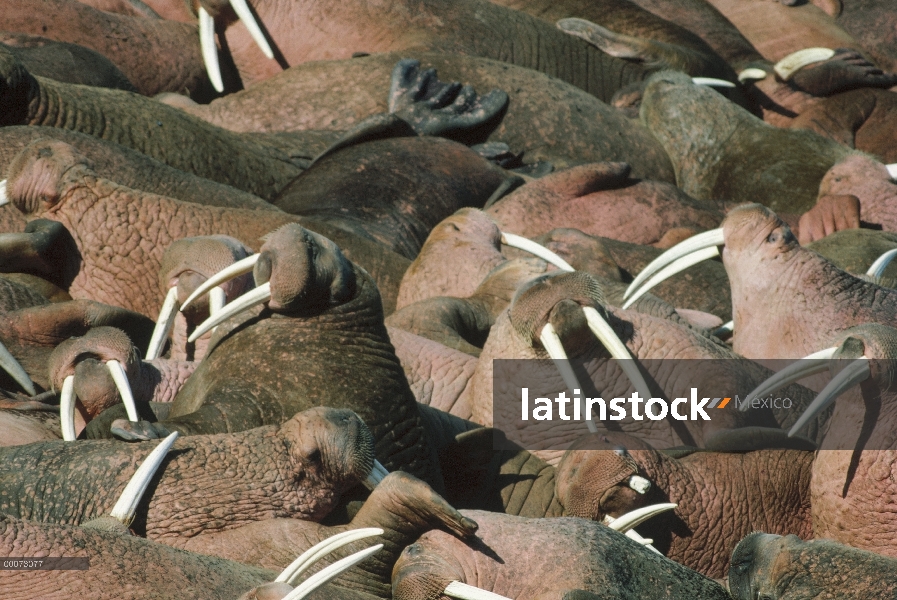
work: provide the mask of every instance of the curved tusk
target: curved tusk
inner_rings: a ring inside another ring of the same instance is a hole
[[[131,422],[135,422],[139,420],[136,405],[128,379],[124,368],[119,361],[113,359],[106,362],[106,365],[119,392],[125,405],[128,417]]]
[[[181,307],[181,312],[200,296],[217,286],[227,281],[245,273],[252,271],[261,254],[255,254],[234,263],[218,272],[208,279],[193,292],[185,301]]]
[[[64,380],[61,391],[60,404],[60,417],[63,440],[68,441],[75,441],[76,437],[74,421],[75,406],[74,383],[74,375],[69,375]]]
[[[554,252],[543,246],[533,241],[519,235],[501,232],[501,243],[506,245],[512,247],[529,252],[542,259],[554,265],[562,270],[571,272],[575,270],[572,266]]]
[[[738,75],[738,81],[743,82],[750,80],[762,80],[766,78],[768,74],[765,70],[758,68],[748,68],[741,71]]]
[[[171,287],[168,292],[156,322],[146,354],[146,360],[153,360],[160,357],[165,341],[171,333],[178,310],[177,291],[177,287]]]
[[[214,20],[204,8],[200,6],[198,11],[199,19],[199,32],[201,52],[208,76],[215,90],[220,93],[224,90],[218,58],[217,48],[215,43],[214,28]]]
[[[684,270],[698,263],[708,259],[713,258],[720,254],[717,246],[702,249],[681,257],[660,270],[649,279],[636,291],[626,301],[621,308],[627,309],[642,296],[658,284],[675,274]],[[627,290],[627,295],[632,287]]]
[[[834,355],[839,347],[831,347],[809,355],[796,361],[768,378],[760,384],[746,396],[746,401],[741,405],[740,410],[745,413],[750,407],[749,399],[763,397],[767,394],[798,381],[808,376],[828,370],[829,366],[828,362]]]
[[[707,77],[692,77],[693,84],[712,87],[735,88],[736,84],[725,80]]]
[[[799,70],[805,66],[810,64],[827,60],[836,54],[832,49],[816,47],[801,50],[793,53],[783,58],[777,63],[773,67],[775,71],[783,81],[787,81]]]
[[[383,548],[383,544],[379,544],[355,553],[331,565],[311,576],[283,598],[283,600],[301,600],[317,588],[327,583],[339,575],[344,571],[374,554]]]
[[[25,370],[21,365],[2,343],[0,343],[0,367],[8,374],[31,396],[35,396],[36,392],[32,380]]]
[[[363,482],[363,484],[370,490],[372,490],[390,473],[376,458],[373,463],[373,466],[371,471]]]
[[[385,530],[378,528],[364,528],[346,531],[332,536],[316,544],[307,550],[285,568],[275,580],[275,583],[287,583],[293,586],[300,575],[323,557],[350,543],[363,539],[383,534]]]
[[[698,251],[724,245],[724,232],[719,228],[701,233],[691,237],[668,249],[645,267],[632,282],[624,295],[624,300],[632,294],[653,275],[669,264]]]
[[[0,180],[0,206],[4,205],[9,203],[9,199],[7,195],[7,180],[3,179],[5,180]]]
[[[853,386],[867,379],[871,373],[868,358],[864,356],[854,361],[835,376],[814,400],[788,432],[788,436],[792,437],[813,418],[838,398],[843,393]]]
[[[641,495],[645,494],[650,490],[651,486],[651,482],[643,477],[636,475],[634,475],[629,478],[628,483],[629,487]]]
[[[664,512],[674,509],[679,505],[672,503],[662,503],[648,506],[631,511],[613,520],[607,525],[612,529],[624,533],[643,523],[653,517]]]
[[[897,163],[893,163],[891,164],[885,165],[886,168],[889,174],[892,179],[897,179]]]
[[[540,341],[548,354],[553,360],[555,365],[568,388],[572,392],[577,389],[581,390],[583,389],[574,373],[560,339],[550,321],[543,328],[540,335]],[[590,433],[597,433],[597,428],[591,419],[587,419],[586,425]]]
[[[630,380],[636,390],[646,400],[651,399],[651,392],[639,369],[636,361],[631,355],[628,349],[604,318],[592,307],[584,307],[583,310],[588,324],[593,333],[607,350]]]
[[[152,479],[172,445],[178,436],[178,432],[173,432],[158,444],[146,458],[131,478],[112,510],[109,514],[128,527],[134,519],[137,507],[143,495]]]
[[[443,595],[462,600],[512,600],[507,597],[457,581],[452,581],[446,587],[442,593]]]
[[[188,342],[194,342],[200,337],[221,323],[235,315],[256,305],[266,302],[271,299],[270,282],[266,283],[244,294],[211,316],[202,323],[197,328],[188,338]]]
[[[245,0],[230,0],[230,4],[238,17],[246,27],[250,35],[267,58],[270,59],[274,58],[273,52],[251,11]]]
[[[872,277],[881,277],[885,269],[897,254],[897,249],[893,249],[884,253],[874,261],[865,274]]]

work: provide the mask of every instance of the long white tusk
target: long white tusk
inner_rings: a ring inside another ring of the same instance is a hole
[[[383,548],[383,544],[379,544],[355,553],[325,568],[311,576],[303,582],[283,598],[283,600],[300,600],[304,598],[313,591],[336,577],[346,570],[377,552]]]
[[[266,283],[244,294],[211,316],[198,326],[196,330],[189,336],[188,341],[192,343],[211,329],[235,315],[254,306],[268,301],[271,297],[270,282]]]
[[[64,380],[61,391],[60,406],[60,417],[63,440],[68,441],[74,441],[76,438],[74,420],[75,405],[74,384],[74,375],[69,375]]]
[[[635,491],[641,495],[645,494],[650,490],[651,486],[651,482],[643,477],[636,475],[634,475],[629,478],[628,482],[628,486]]]
[[[608,525],[611,529],[624,533],[643,523],[653,517],[664,512],[674,509],[679,505],[672,503],[661,503],[640,508],[629,512],[617,518],[613,519]]]
[[[691,237],[670,248],[646,266],[632,282],[624,295],[624,299],[629,297],[648,279],[667,265],[672,263],[683,257],[701,250],[724,245],[724,232],[719,228],[701,233]]]
[[[708,259],[713,258],[719,255],[718,247],[714,246],[699,250],[685,256],[679,258],[660,270],[649,279],[623,303],[622,309],[627,309],[642,296],[658,284],[675,274],[684,270],[698,263]],[[627,289],[627,295],[632,288]]]
[[[773,67],[775,71],[783,81],[788,81],[792,75],[805,66],[810,64],[827,60],[834,56],[835,51],[831,49],[816,47],[801,50],[793,53],[783,58],[777,63]]]
[[[828,370],[829,366],[828,360],[832,358],[839,347],[832,347],[809,355],[796,361],[768,378],[760,384],[746,396],[746,400],[764,397],[768,394],[811,375]],[[743,413],[750,409],[750,401],[745,401],[740,408]]]
[[[131,422],[135,422],[139,420],[136,405],[128,379],[124,368],[119,361],[113,359],[106,362],[106,365],[118,390],[126,409],[128,417]]]
[[[210,316],[223,309],[226,303],[226,295],[224,290],[219,286],[215,286],[209,293],[209,312]],[[214,333],[215,328],[213,328]]]
[[[876,259],[866,272],[866,276],[877,277],[881,277],[885,269],[897,254],[897,249],[893,249],[884,253]]]
[[[161,308],[146,354],[146,360],[153,360],[160,357],[165,342],[172,330],[178,310],[177,293],[177,287],[171,287],[168,292]]]
[[[733,88],[737,86],[733,83],[728,81],[715,78],[705,77],[692,77],[693,84],[714,87]]]
[[[566,385],[573,394],[576,389],[582,390],[583,389],[579,382],[577,377],[573,371],[561,341],[550,321],[543,328],[540,335],[540,341],[548,354],[553,359],[554,363]],[[597,433],[597,428],[590,418],[586,422],[586,426],[591,433]]]
[[[181,312],[200,296],[217,286],[227,281],[252,270],[259,259],[260,254],[255,254],[234,263],[218,272],[208,279],[193,292],[185,301],[181,307]]]
[[[651,392],[639,369],[637,364],[630,354],[628,349],[604,318],[592,307],[584,307],[583,310],[588,324],[593,333],[616,361],[632,383],[636,391],[646,400],[651,399]]]
[[[126,486],[119,499],[109,514],[128,527],[134,519],[137,507],[152,479],[172,445],[178,436],[178,432],[173,432],[154,448],[134,474]]]
[[[5,180],[0,180],[0,206],[4,205],[9,203],[9,199],[7,195],[7,180],[3,179]]]
[[[2,343],[0,343],[0,367],[8,374],[31,396],[37,395],[32,381],[25,370],[21,365]]]
[[[231,5],[238,17],[246,27],[250,35],[268,59],[273,59],[274,55],[272,50],[248,6],[245,0],[230,0]]]
[[[738,75],[738,81],[743,82],[750,80],[762,80],[766,78],[768,74],[765,70],[758,68],[748,68],[741,71]]]
[[[510,598],[457,581],[452,581],[446,587],[442,593],[443,595],[462,600],[511,600]]]
[[[529,252],[542,259],[554,265],[562,270],[571,272],[575,270],[572,266],[554,252],[543,246],[533,241],[519,235],[501,232],[501,242],[505,245]]]
[[[893,163],[891,164],[885,165],[891,178],[893,179],[897,179],[897,163]]]
[[[856,360],[839,372],[819,394],[788,432],[788,436],[792,437],[813,418],[833,402],[843,393],[851,387],[867,379],[871,373],[868,358],[864,356]]]
[[[375,459],[373,464],[373,468],[366,478],[363,483],[369,490],[372,490],[390,473],[379,461]]]
[[[214,20],[204,8],[200,6],[198,11],[199,19],[199,32],[201,52],[208,76],[215,90],[220,93],[224,88],[222,80],[214,34]]]
[[[353,542],[370,537],[383,534],[385,530],[378,528],[363,528],[346,531],[332,536],[316,544],[307,550],[285,568],[275,580],[276,583],[286,583],[293,585],[304,572],[320,559],[340,548]]]

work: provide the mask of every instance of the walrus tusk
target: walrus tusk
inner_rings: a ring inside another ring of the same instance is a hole
[[[178,432],[173,432],[154,448],[131,478],[122,493],[109,515],[119,521],[127,527],[131,524],[134,518],[138,504],[152,479],[172,445],[178,436]]]
[[[636,475],[634,475],[629,478],[628,482],[628,486],[635,491],[641,495],[645,494],[650,490],[651,486],[651,482],[643,477]]]
[[[0,180],[0,206],[4,205],[9,203],[9,199],[6,192],[7,188],[7,180],[3,179],[5,180]]]
[[[232,264],[218,272],[201,284],[185,301],[181,307],[182,312],[194,301],[200,296],[204,294],[216,286],[245,273],[252,271],[261,254],[254,254]]]
[[[746,396],[746,400],[753,398],[760,398],[787,385],[794,383],[808,376],[827,370],[829,366],[827,361],[832,358],[837,350],[837,346],[813,353],[792,363],[762,382]],[[746,401],[739,408],[743,413],[750,409],[750,402]]]
[[[573,371],[561,341],[552,324],[550,322],[545,324],[540,334],[540,341],[548,354],[552,359],[561,376],[568,388],[573,394],[576,389],[582,390],[583,389],[579,382],[577,377]],[[597,433],[597,428],[591,419],[587,419],[585,422],[590,433]]]
[[[692,77],[693,84],[713,87],[734,88],[737,86],[733,83],[722,79],[706,77]]]
[[[36,391],[30,377],[21,365],[2,343],[0,343],[0,367],[8,374],[31,396],[36,396]]]
[[[651,392],[638,367],[636,362],[631,356],[628,349],[604,318],[592,307],[584,307],[583,310],[588,324],[593,333],[607,350],[627,376],[637,392],[646,400],[651,399]]]
[[[699,250],[682,257],[671,263],[659,271],[652,277],[640,288],[627,299],[622,308],[627,309],[642,296],[655,286],[671,276],[693,265],[708,259],[713,258],[719,255],[717,247],[711,247]],[[627,290],[627,295],[632,287]]]
[[[325,584],[356,564],[364,560],[377,552],[383,548],[383,544],[379,544],[355,553],[323,569],[317,573],[311,576],[283,598],[283,600],[301,600],[317,588]]]
[[[648,506],[631,511],[613,520],[607,524],[610,528],[622,533],[624,533],[643,523],[653,517],[664,512],[674,509],[679,505],[673,503],[662,503]]]
[[[188,342],[193,342],[216,326],[237,314],[252,307],[270,300],[271,296],[270,282],[267,282],[262,285],[244,294],[230,303],[200,324],[188,338]]]
[[[628,298],[637,291],[651,276],[660,271],[665,267],[687,257],[692,254],[707,249],[702,255],[706,259],[719,254],[718,246],[725,245],[723,229],[719,228],[701,233],[691,237],[668,249],[645,267],[632,282],[624,294],[624,299]],[[685,260],[677,264],[681,267],[676,270],[666,272],[666,278],[696,263]],[[657,285],[661,280],[653,281],[652,286]]]
[[[885,166],[891,178],[897,180],[897,163],[894,163],[886,165]]]
[[[768,74],[765,70],[758,68],[748,68],[741,71],[738,75],[738,81],[743,82],[750,80],[762,80],[766,78]]]
[[[268,60],[274,58],[272,50],[245,0],[229,0],[231,6],[238,17],[243,23],[251,36]]]
[[[74,392],[74,375],[65,376],[62,387],[60,397],[60,415],[62,435],[64,441],[74,441],[76,438],[74,422],[75,403]]]
[[[177,298],[177,287],[171,287],[168,292],[156,322],[146,354],[146,360],[153,360],[160,357],[165,341],[170,334],[174,325],[175,318],[179,309]]]
[[[370,490],[372,490],[390,473],[378,460],[374,459],[372,470],[362,483]]]
[[[457,581],[451,581],[442,592],[443,595],[462,600],[511,600],[510,598]]]
[[[119,361],[112,359],[106,362],[106,366],[121,396],[126,409],[129,421],[134,422],[139,421],[136,405],[130,385],[124,368]]]
[[[634,541],[658,554],[662,555],[662,553],[653,546],[653,539],[643,537],[633,529],[629,529],[623,534]],[[607,514],[604,518],[603,523],[609,527],[617,520]]]
[[[810,64],[827,60],[836,54],[832,49],[816,47],[801,50],[788,55],[775,64],[773,68],[777,74],[783,81],[787,81],[800,69]]]
[[[713,335],[721,338],[730,334],[734,332],[734,320],[730,320],[717,328],[713,331]]]
[[[344,546],[359,540],[374,536],[383,534],[384,530],[380,528],[362,528],[347,531],[336,534],[316,544],[304,552],[282,571],[274,581],[276,583],[286,583],[293,586],[298,578],[315,563],[325,556]]]
[[[199,33],[201,52],[208,76],[215,90],[220,93],[224,90],[220,69],[214,34],[214,20],[204,8],[200,6],[198,11],[199,21]]]
[[[501,243],[506,245],[512,247],[529,252],[564,271],[573,272],[575,269],[559,256],[547,248],[539,244],[519,235],[501,232]]]
[[[865,274],[871,277],[881,277],[885,269],[895,256],[897,256],[897,249],[893,249],[884,253],[874,261]]]
[[[792,437],[813,418],[827,407],[851,387],[869,378],[871,371],[868,358],[864,356],[859,359],[855,360],[836,375],[814,400],[788,432],[788,437]]]

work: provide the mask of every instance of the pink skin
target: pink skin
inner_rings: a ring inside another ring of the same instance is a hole
[[[501,230],[532,238],[556,228],[568,227],[578,229],[588,234],[641,244],[656,244],[673,228],[685,228],[700,231],[716,227],[723,217],[723,213],[714,203],[695,201],[670,184],[629,178],[629,165],[622,163],[600,163],[576,167],[550,175],[522,186],[485,211],[497,222]]]
[[[820,197],[815,206],[809,211],[800,217],[798,229],[798,239],[801,244],[805,245],[842,230],[860,228],[860,201],[855,195],[825,195]]]
[[[819,187],[820,196],[853,195],[857,197],[859,202],[859,216],[862,221],[875,225],[881,226],[884,231],[897,232],[897,208],[894,203],[897,198],[897,184],[893,181],[884,165],[865,156],[855,155],[846,158],[831,168],[822,180]]]

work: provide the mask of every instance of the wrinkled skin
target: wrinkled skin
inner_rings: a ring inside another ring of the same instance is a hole
[[[797,229],[797,234],[799,242],[804,245],[820,240],[839,231],[859,228],[861,224],[861,210],[859,198],[851,194],[846,195],[824,195],[819,197],[815,206],[800,217]]]
[[[718,584],[672,561],[668,560],[598,523],[577,518],[531,519],[477,511],[462,511],[480,525],[476,543],[470,545],[437,531],[427,533],[404,551],[396,566],[393,577],[393,597],[399,600],[425,599],[436,600],[449,582],[460,581],[512,598],[561,598],[565,590],[584,589],[604,598],[728,598],[728,593]],[[542,548],[542,552],[533,552],[533,548]]]
[[[401,468],[441,488],[441,478],[420,425],[417,407],[383,324],[383,314],[376,286],[368,274],[350,262],[332,241],[293,224],[281,228],[267,237],[254,271],[255,284],[270,283],[273,296],[264,308],[246,312],[219,326],[212,349],[174,399],[169,416],[157,426],[187,434],[240,431],[268,424],[279,424],[301,409],[322,405],[349,408],[358,413],[374,434],[377,457],[387,468]],[[109,435],[99,427],[91,435]]]
[[[873,228],[880,228],[886,231],[897,231],[897,213],[894,209],[894,203],[897,198],[897,184],[892,180],[885,167],[880,163],[864,156],[850,156],[830,169],[822,179],[819,188],[820,196],[833,195],[840,196],[855,195],[858,202],[858,216],[864,224]],[[816,206],[823,201],[821,197]],[[856,215],[855,209],[851,214]]]
[[[655,517],[638,528],[639,533],[654,540],[654,545],[669,558],[713,578],[722,578],[726,574],[732,549],[749,532],[760,530],[783,534],[793,533],[805,537],[812,534],[810,514],[810,483],[814,456],[812,452],[796,450],[762,450],[744,453],[695,452],[679,459],[667,456],[625,436],[593,434],[584,438],[568,451],[558,466],[556,475],[558,500],[564,507],[564,515],[600,520],[612,510],[623,513],[643,505],[665,502],[678,503],[676,511]],[[642,497],[623,486],[610,486],[601,479],[610,463],[619,459],[610,441],[625,443],[638,466],[638,473],[653,483],[651,490]]]
[[[589,235],[607,237],[622,241],[640,244],[657,243],[670,229],[685,228],[697,232],[716,227],[724,214],[713,202],[697,202],[669,184],[629,177],[629,166],[624,163],[603,163],[595,165],[585,165],[547,176],[521,187],[484,211],[495,220],[501,230],[532,238],[556,228],[574,227]]]
[[[233,529],[249,523],[274,518],[322,519],[337,503],[341,496],[366,476],[372,465],[372,437],[360,419],[351,411],[327,408],[316,408],[298,414],[280,426],[270,426],[241,433],[177,439],[156,477],[149,500],[144,499],[131,527],[140,534],[159,541]],[[109,512],[136,467],[159,442],[127,444],[118,441],[94,440],[73,443],[58,441],[3,449],[2,488],[6,491],[3,513],[34,521],[78,525]],[[227,519],[221,518],[221,509],[227,512]]]
[[[801,598],[842,598],[848,600],[858,600],[866,598],[891,598],[897,591],[897,581],[894,577],[895,567],[894,559],[825,540],[803,541],[795,535],[781,536],[756,532],[743,539],[733,552],[728,581],[730,591],[736,600],[747,600],[760,597],[775,600],[789,600]]]
[[[897,53],[894,48],[897,41],[894,15],[890,4],[885,0],[850,0],[844,3],[843,9],[837,20],[837,24],[845,30],[862,44],[864,49],[874,58],[875,62],[890,72],[897,72]]]
[[[61,432],[57,408],[52,406],[35,406],[34,402],[26,401],[11,394],[3,394],[12,398],[3,398],[0,402],[7,403],[9,407],[21,406],[22,410],[14,408],[6,408],[0,409],[0,443],[4,446],[14,446],[61,439]]]
[[[651,134],[594,97],[571,85],[528,69],[478,57],[414,51],[401,51],[337,61],[310,62],[291,68],[264,82],[206,105],[185,106],[184,110],[219,127],[240,132],[276,132],[281,131],[349,129],[368,116],[388,110],[389,82],[397,61],[407,58],[419,59],[422,69],[434,68],[442,79],[467,82],[478,90],[502,89],[509,94],[510,101],[500,123],[492,128],[466,133],[466,142],[506,142],[514,154],[523,153],[525,162],[548,161],[558,168],[598,161],[625,161],[632,165],[634,176],[672,182],[674,178],[667,156]]]

